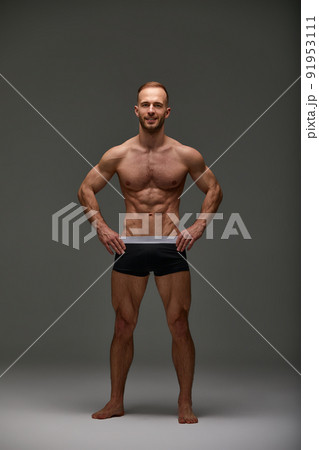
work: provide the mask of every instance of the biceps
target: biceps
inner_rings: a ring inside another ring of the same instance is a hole
[[[207,193],[208,190],[217,188],[218,184],[216,177],[214,175],[210,169],[206,166],[205,165],[205,169],[201,171],[196,173],[196,177],[192,177],[196,183],[196,184],[202,192]]]
[[[83,185],[90,188],[96,193],[100,191],[107,183],[111,178],[113,174],[111,171],[101,170],[98,164],[97,166],[93,167],[87,175],[83,182]]]

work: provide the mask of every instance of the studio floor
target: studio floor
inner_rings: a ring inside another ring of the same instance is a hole
[[[105,449],[173,450],[177,449],[226,450],[292,450],[300,448],[300,377],[284,363],[279,369],[252,366],[203,368],[197,366],[193,392],[193,408],[199,419],[198,425],[178,425],[176,403],[178,388],[173,367],[150,368],[133,363],[127,383],[124,417],[105,420],[92,420],[90,414],[105,405],[109,390],[108,367],[93,367],[89,364],[60,365],[30,364],[20,362],[3,376],[0,382],[1,408],[1,449],[6,450]]]

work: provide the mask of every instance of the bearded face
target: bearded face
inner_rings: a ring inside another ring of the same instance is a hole
[[[161,88],[155,87],[150,87],[142,90],[139,95],[139,99],[138,104],[135,108],[135,112],[138,118],[142,128],[150,133],[154,133],[163,127],[165,120],[169,115],[170,109],[167,105],[167,99],[165,91]]]
[[[144,116],[140,115],[139,117],[139,121],[143,129],[144,129],[151,133],[156,131],[160,129],[163,125],[165,121],[165,115],[161,115],[157,114],[155,115],[151,115],[148,113]]]

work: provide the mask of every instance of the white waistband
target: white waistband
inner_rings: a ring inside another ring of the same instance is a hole
[[[126,243],[146,244],[167,243],[175,244],[176,242],[177,236],[120,236],[121,239]]]

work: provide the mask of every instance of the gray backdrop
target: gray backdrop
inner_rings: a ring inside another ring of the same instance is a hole
[[[166,123],[166,134],[199,150],[209,166],[300,76],[300,4],[296,1],[163,1],[159,2],[133,1],[56,2],[2,2],[0,33],[1,74],[95,166],[106,150],[136,134],[139,125],[133,111],[137,88],[146,81],[156,80],[165,84],[169,92],[172,112]],[[214,240],[199,240],[188,254],[189,260],[225,298],[233,304],[275,348],[300,370],[300,131],[300,80],[212,167],[223,189],[224,199],[219,211],[224,214],[224,220],[216,222]],[[2,278],[1,315],[1,373],[114,261],[96,237],[77,250],[51,240],[51,215],[72,201],[77,202],[77,189],[90,168],[89,164],[69,145],[1,77],[0,81],[1,105]],[[299,375],[193,270],[190,322],[197,352],[197,370],[223,367],[262,367],[282,370],[297,382]],[[110,275],[109,271],[42,337],[0,381],[4,382],[20,370],[51,364],[58,368],[77,364],[91,368],[107,364],[114,317],[110,299]],[[135,367],[171,367],[170,340],[160,299],[152,278],[144,298],[135,335]],[[111,226],[117,228],[117,214],[124,211],[124,202],[109,185],[97,195],[103,215]],[[221,235],[232,212],[239,212],[253,239],[245,241],[241,235],[221,240]],[[181,212],[199,212],[204,196],[194,185],[182,198]],[[119,189],[118,179],[111,181]],[[90,229],[85,224],[82,235]]]

